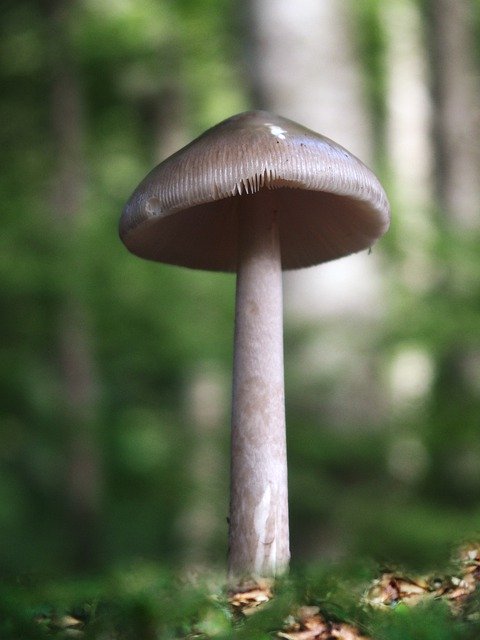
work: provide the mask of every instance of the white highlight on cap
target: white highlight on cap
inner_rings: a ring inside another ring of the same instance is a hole
[[[287,130],[282,129],[280,126],[271,124],[270,123],[266,123],[266,125],[270,130],[273,135],[283,140],[287,137],[283,134],[285,134]]]

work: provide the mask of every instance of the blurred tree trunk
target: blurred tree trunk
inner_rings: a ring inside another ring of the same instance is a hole
[[[186,382],[185,416],[191,453],[185,458],[192,491],[186,501],[186,505],[177,522],[177,530],[184,546],[183,560],[188,568],[206,568],[212,565],[212,560],[218,560],[218,550],[214,548],[217,541],[224,543],[226,526],[226,508],[219,510],[218,506],[225,504],[226,496],[221,433],[225,433],[226,410],[229,387],[225,383],[225,375],[210,362],[201,362],[196,369],[192,371]]]
[[[60,407],[66,428],[66,451],[64,489],[68,536],[69,562],[77,569],[89,570],[95,567],[99,559],[99,507],[100,485],[99,455],[93,429],[96,416],[96,384],[87,310],[78,296],[78,274],[72,273],[74,262],[69,252],[74,251],[80,229],[86,182],[82,94],[78,73],[69,39],[69,32],[76,3],[74,0],[53,0],[45,3],[49,22],[51,85],[51,112],[55,165],[52,182],[52,207],[54,232],[61,243],[60,251],[67,262],[65,266],[67,285],[58,318],[58,358],[60,377]]]
[[[367,92],[356,46],[355,27],[349,4],[332,0],[268,0],[250,0],[246,6],[246,24],[250,31],[245,60],[255,107],[268,109],[299,122],[337,141],[369,164],[374,156],[371,115],[367,109]],[[340,429],[376,428],[384,419],[383,395],[373,344],[374,328],[384,313],[382,282],[376,251],[371,255],[364,254],[311,269],[284,274],[286,319],[300,326],[316,327],[299,352],[290,358],[287,345],[287,361],[300,381],[302,402],[295,408],[299,417],[307,411],[308,418],[322,427]],[[311,532],[321,553],[338,553],[342,538],[334,531],[329,539],[326,525],[322,531]]]
[[[339,3],[334,0],[303,0],[294,4],[285,0],[250,0],[247,24],[251,27],[246,59],[256,108],[267,108],[298,121],[342,144],[370,165],[373,156],[371,116],[366,108],[366,89],[356,47],[355,28],[347,3]],[[366,316],[377,315],[380,281],[375,256],[357,256],[347,261],[341,261],[320,268],[286,275],[286,309],[292,314],[312,318],[317,322],[320,316],[356,313]],[[334,280],[349,280],[352,284],[342,292]]]
[[[186,123],[187,118],[185,81],[182,75],[181,45],[173,33],[158,52],[157,56],[163,72],[156,78],[149,81],[147,85],[139,88],[140,92],[138,99],[145,126],[150,135],[152,143],[151,153],[153,163],[157,164],[182,147],[188,142],[187,128]],[[173,12],[170,17],[171,21],[176,21]]]
[[[426,0],[427,34],[430,56],[432,98],[434,107],[433,114],[432,135],[435,163],[435,185],[438,202],[450,229],[461,231],[480,228],[480,220],[478,215],[480,199],[480,149],[477,142],[480,136],[479,85],[479,71],[476,63],[475,2],[471,0]]]
[[[402,210],[401,216],[397,216],[398,240],[403,255],[402,274],[408,287],[418,292],[431,286],[432,275],[431,256],[427,239],[432,232],[434,223],[430,212],[433,195],[433,150],[429,133],[432,111],[431,99],[428,89],[428,57],[422,36],[423,25],[421,11],[416,0],[393,0],[380,6],[380,14],[385,37],[386,100],[387,112],[387,150],[393,181],[392,190],[395,201]]]
[[[252,95],[256,108],[268,108],[281,110],[281,115],[295,119],[348,147],[368,164],[372,157],[372,140],[370,119],[366,111],[365,88],[355,43],[354,27],[347,3],[339,3],[332,0],[300,0],[296,5],[285,0],[250,0],[246,5],[246,24],[249,29],[246,60]]]
[[[464,305],[472,294],[465,282],[465,266],[478,246],[480,226],[480,149],[478,143],[480,136],[480,89],[475,27],[476,3],[472,0],[425,0],[426,31],[430,65],[431,91],[433,109],[431,134],[434,162],[434,184],[437,207],[437,223],[443,233],[444,251],[440,257],[438,269],[441,275],[436,294],[450,301],[451,315],[465,313]],[[478,338],[459,331],[444,346],[439,355],[432,400],[432,430],[430,436],[433,458],[429,489],[444,501],[448,496],[455,505],[476,503],[480,486],[480,446],[478,442],[478,392],[474,367],[478,368],[480,345]]]

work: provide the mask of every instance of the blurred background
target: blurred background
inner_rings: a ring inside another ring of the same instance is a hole
[[[172,566],[225,566],[227,530],[230,379],[232,351],[234,277],[144,262],[130,255],[118,240],[117,226],[122,206],[146,171],[211,125],[243,109],[265,108],[305,124],[344,145],[377,171],[392,203],[392,228],[371,252],[285,276],[285,353],[292,549],[293,565],[365,555],[378,561],[429,566],[448,555],[453,544],[477,536],[480,528],[480,3],[476,0],[203,0],[3,0],[0,24],[0,97],[2,233],[0,237],[1,353],[0,382],[0,571],[96,571],[140,559]]]

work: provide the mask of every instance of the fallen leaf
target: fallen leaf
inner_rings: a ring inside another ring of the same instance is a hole
[[[285,640],[331,640],[335,639],[342,640],[370,640],[368,637],[362,636],[359,630],[348,624],[341,622],[328,622],[320,613],[318,607],[304,606],[299,608],[297,612],[288,618],[287,624],[283,631],[279,632],[277,636]]]
[[[273,596],[270,583],[268,582],[258,584],[250,584],[240,587],[239,591],[230,592],[228,599],[230,606],[234,608],[235,611],[247,616],[251,614],[256,609],[261,605],[269,601]]]

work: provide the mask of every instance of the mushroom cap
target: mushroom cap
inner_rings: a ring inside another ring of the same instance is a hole
[[[120,237],[130,252],[147,259],[206,270],[235,271],[237,266],[238,217],[259,190],[267,190],[271,197],[271,209],[277,213],[283,270],[309,266],[335,259],[370,247],[388,229],[390,218],[387,197],[377,178],[361,161],[335,142],[292,121],[263,111],[251,111],[234,116],[213,127],[153,169],[135,190],[124,209],[120,223]]]

